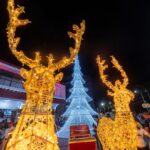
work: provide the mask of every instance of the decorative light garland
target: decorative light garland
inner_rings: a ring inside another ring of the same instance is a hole
[[[117,80],[115,81],[115,85],[111,84],[113,83],[107,79],[107,75],[105,75],[105,72],[108,67],[108,66],[103,59],[99,56],[97,56],[97,62],[99,69],[100,77],[103,83],[109,88],[108,93],[108,95],[113,96],[114,100],[115,110],[116,114],[115,115],[115,120],[113,120],[109,118],[103,117],[100,121],[99,119],[99,124],[97,129],[97,133],[99,138],[102,143],[103,147],[104,150],[136,150],[137,148],[136,137],[137,139],[137,127],[131,111],[129,106],[130,102],[130,101],[134,99],[134,93],[127,89],[128,82],[128,78],[125,72],[122,67],[116,59],[112,55],[112,61],[111,61],[115,68],[120,72],[122,77],[123,77],[123,80]]]
[[[12,134],[12,136],[7,145],[6,150],[59,150],[57,138],[55,132],[54,125],[54,121],[52,113],[52,106],[53,98],[55,87],[55,83],[62,80],[64,74],[61,72],[57,74],[55,72],[71,64],[74,60],[78,52],[79,52],[80,46],[85,29],[85,23],[83,20],[80,26],[73,25],[74,32],[68,32],[70,38],[73,38],[75,42],[74,48],[70,48],[70,57],[65,57],[59,61],[55,63],[52,53],[47,56],[48,61],[48,65],[44,66],[41,62],[41,57],[40,52],[35,52],[35,59],[28,58],[23,51],[18,51],[17,49],[20,39],[19,37],[15,37],[15,34],[17,27],[30,23],[29,19],[23,20],[19,19],[19,17],[24,11],[24,7],[17,6],[17,8],[15,8],[14,0],[8,0],[8,4],[7,8],[9,13],[9,21],[7,29],[7,34],[9,47],[14,56],[24,65],[28,66],[29,69],[21,68],[20,72],[21,76],[25,79],[24,86],[27,95],[27,99],[24,106],[20,117],[16,127]]]

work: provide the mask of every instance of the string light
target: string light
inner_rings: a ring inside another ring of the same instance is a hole
[[[24,7],[17,6],[15,9],[14,0],[8,0],[8,4],[7,8],[9,13],[9,21],[7,29],[7,34],[9,46],[14,56],[24,65],[28,66],[29,69],[21,68],[20,73],[24,80],[24,86],[26,93],[27,99],[23,108],[17,124],[15,129],[12,134],[12,136],[7,145],[6,150],[59,150],[57,138],[55,133],[54,124],[54,119],[52,113],[52,106],[53,98],[55,87],[55,83],[62,80],[64,74],[61,72],[57,74],[55,72],[71,64],[74,60],[78,52],[79,52],[80,46],[85,29],[85,22],[83,21],[81,22],[80,27],[76,25],[73,25],[73,32],[69,32],[69,37],[75,41],[75,45],[74,48],[70,48],[70,57],[64,57],[61,61],[55,62],[52,54],[47,56],[48,60],[48,65],[44,66],[41,62],[42,58],[41,57],[40,52],[35,52],[35,58],[33,59],[29,58],[25,55],[23,51],[18,51],[17,49],[18,43],[19,45],[20,38],[15,36],[16,29],[20,26],[30,23],[29,19],[22,20],[18,18],[24,11]]]
[[[103,83],[109,88],[108,93],[108,95],[113,96],[114,100],[115,110],[116,114],[115,116],[115,120],[113,120],[109,118],[103,117],[99,122],[97,130],[98,137],[102,143],[103,147],[104,150],[136,150],[137,148],[136,137],[137,139],[137,129],[135,121],[129,106],[130,102],[130,101],[134,99],[134,95],[131,91],[126,88],[128,84],[128,78],[125,72],[122,67],[116,59],[112,55],[112,61],[111,61],[115,68],[120,72],[122,77],[123,77],[123,80],[116,80],[114,85],[108,80],[106,74],[105,76],[105,72],[108,67],[108,66],[103,59],[99,56],[97,56],[97,62],[99,69],[100,77]]]

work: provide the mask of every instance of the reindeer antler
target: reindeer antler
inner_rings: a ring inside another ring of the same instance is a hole
[[[75,44],[74,48],[70,47],[70,57],[64,57],[59,61],[54,64],[55,65],[55,69],[58,70],[67,66],[72,63],[73,63],[74,60],[76,56],[79,51],[82,39],[83,33],[84,35],[85,27],[85,22],[84,20],[80,23],[80,27],[76,25],[73,25],[73,30],[76,32],[68,32],[69,37],[74,39],[75,43]]]
[[[17,27],[25,25],[31,22],[27,19],[23,20],[21,20],[18,18],[23,12],[24,14],[24,7],[17,6],[19,7],[15,8],[14,1],[15,0],[8,0],[8,4],[7,8],[9,13],[9,23],[7,29],[7,34],[9,46],[12,52],[21,63],[26,65],[32,68],[36,66],[40,65],[41,57],[39,52],[36,52],[35,55],[35,59],[31,59],[26,56],[23,52],[24,51],[18,51],[17,49],[18,43],[19,45],[20,38],[18,37],[15,38],[15,34]],[[70,48],[70,57],[65,57],[61,60],[55,63],[53,63],[53,59],[54,61],[52,54],[46,57],[48,57],[48,67],[52,69],[53,71],[58,70],[65,67],[73,62],[76,56],[79,51],[83,33],[84,35],[85,27],[85,21],[83,20],[80,25],[80,27],[76,25],[73,25],[73,30],[76,32],[68,32],[69,37],[74,39],[75,41],[75,46],[74,48]]]
[[[127,87],[128,83],[128,78],[125,71],[124,71],[122,67],[119,63],[114,56],[111,56],[112,60],[111,61],[115,68],[120,72],[122,77],[123,77],[123,84],[121,84],[125,87]]]
[[[105,70],[109,67],[107,66],[109,65],[105,64],[105,60],[104,60],[98,55],[96,59],[99,69],[100,77],[102,81],[107,87],[113,91],[114,91],[115,88],[111,82],[107,80],[107,75],[105,75]],[[109,90],[108,93],[109,95],[113,95],[112,94]]]
[[[31,68],[35,66],[40,63],[41,60],[40,53],[38,52],[35,53],[35,59],[33,60],[27,57],[23,52],[24,51],[19,51],[18,52],[17,47],[19,43],[20,39],[19,37],[15,37],[15,34],[17,27],[25,25],[31,22],[28,19],[22,20],[18,18],[23,12],[24,14],[24,7],[17,6],[17,8],[15,8],[14,0],[8,0],[8,4],[7,7],[9,14],[9,22],[7,28],[7,35],[8,39],[9,47],[10,48],[12,52],[21,63],[26,65],[30,67]]]

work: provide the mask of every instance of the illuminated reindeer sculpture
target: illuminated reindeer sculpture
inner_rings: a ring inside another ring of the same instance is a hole
[[[122,82],[121,80],[116,80],[114,85],[109,81],[108,80],[106,74],[105,76],[105,71],[108,67],[108,66],[103,59],[99,56],[97,56],[97,62],[99,69],[100,77],[103,83],[109,88],[108,93],[108,95],[113,96],[114,100],[115,110],[116,114],[115,115],[115,120],[113,120],[109,118],[103,117],[99,122],[97,129],[98,138],[99,138],[103,146],[103,150],[136,150],[137,148],[136,140],[137,134],[136,124],[129,106],[130,102],[134,99],[134,95],[131,91],[127,89],[128,82],[128,78],[125,72],[122,67],[116,59],[112,55],[112,61],[111,61],[115,68],[120,72],[123,78]]]
[[[20,73],[23,78],[25,79],[24,86],[26,93],[26,101],[16,127],[12,134],[12,136],[7,145],[6,149],[9,150],[59,150],[57,138],[55,132],[54,125],[54,121],[52,113],[52,108],[53,98],[55,87],[55,83],[62,80],[64,74],[61,72],[57,74],[55,72],[71,64],[74,60],[78,52],[79,52],[80,46],[85,29],[85,25],[84,20],[80,25],[82,26],[73,25],[74,32],[69,32],[69,37],[75,39],[75,44],[74,48],[70,48],[70,57],[64,57],[61,61],[55,62],[52,53],[47,57],[48,61],[48,65],[44,66],[41,62],[41,56],[39,52],[35,52],[35,59],[31,59],[26,56],[22,51],[17,51],[17,47],[21,38],[15,37],[15,34],[17,27],[28,24],[30,20],[22,20],[18,18],[24,11],[24,7],[19,7],[15,8],[14,0],[8,0],[8,4],[7,8],[9,13],[9,21],[7,29],[7,33],[9,46],[13,54],[22,64],[27,66],[29,69],[21,68]]]

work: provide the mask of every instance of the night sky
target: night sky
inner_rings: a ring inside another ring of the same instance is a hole
[[[69,39],[67,35],[67,31],[71,31],[72,27],[72,24],[79,24],[83,18],[86,22],[86,29],[79,54],[80,62],[85,79],[87,82],[86,86],[89,88],[89,92],[96,102],[106,96],[106,89],[99,79],[98,68],[95,59],[97,54],[100,54],[110,62],[110,56],[113,55],[120,61],[127,73],[130,81],[130,87],[135,87],[138,85],[145,85],[150,82],[150,16],[150,1],[132,0],[117,0],[111,1],[105,0],[96,2],[92,1],[81,4],[81,2],[75,1],[63,2],[65,1],[55,1],[55,3],[48,0],[44,1],[40,0],[16,0],[17,4],[26,6],[25,7],[26,14],[21,17],[30,19],[32,23],[24,27],[19,28],[16,34],[22,38],[19,48],[23,50],[29,57],[33,57],[33,52],[39,49],[43,56],[44,62],[46,64],[45,56],[52,52],[57,60],[65,55],[69,55],[69,51],[68,48],[73,45],[73,40]],[[21,65],[11,53],[8,47],[5,30],[8,20],[8,14],[6,8],[6,0],[2,0],[0,6],[0,59],[21,66]],[[72,78],[72,66],[70,66],[63,70],[65,75],[63,82],[69,87],[70,83],[69,82]],[[115,72],[109,71],[110,78],[115,79],[119,77]]]

